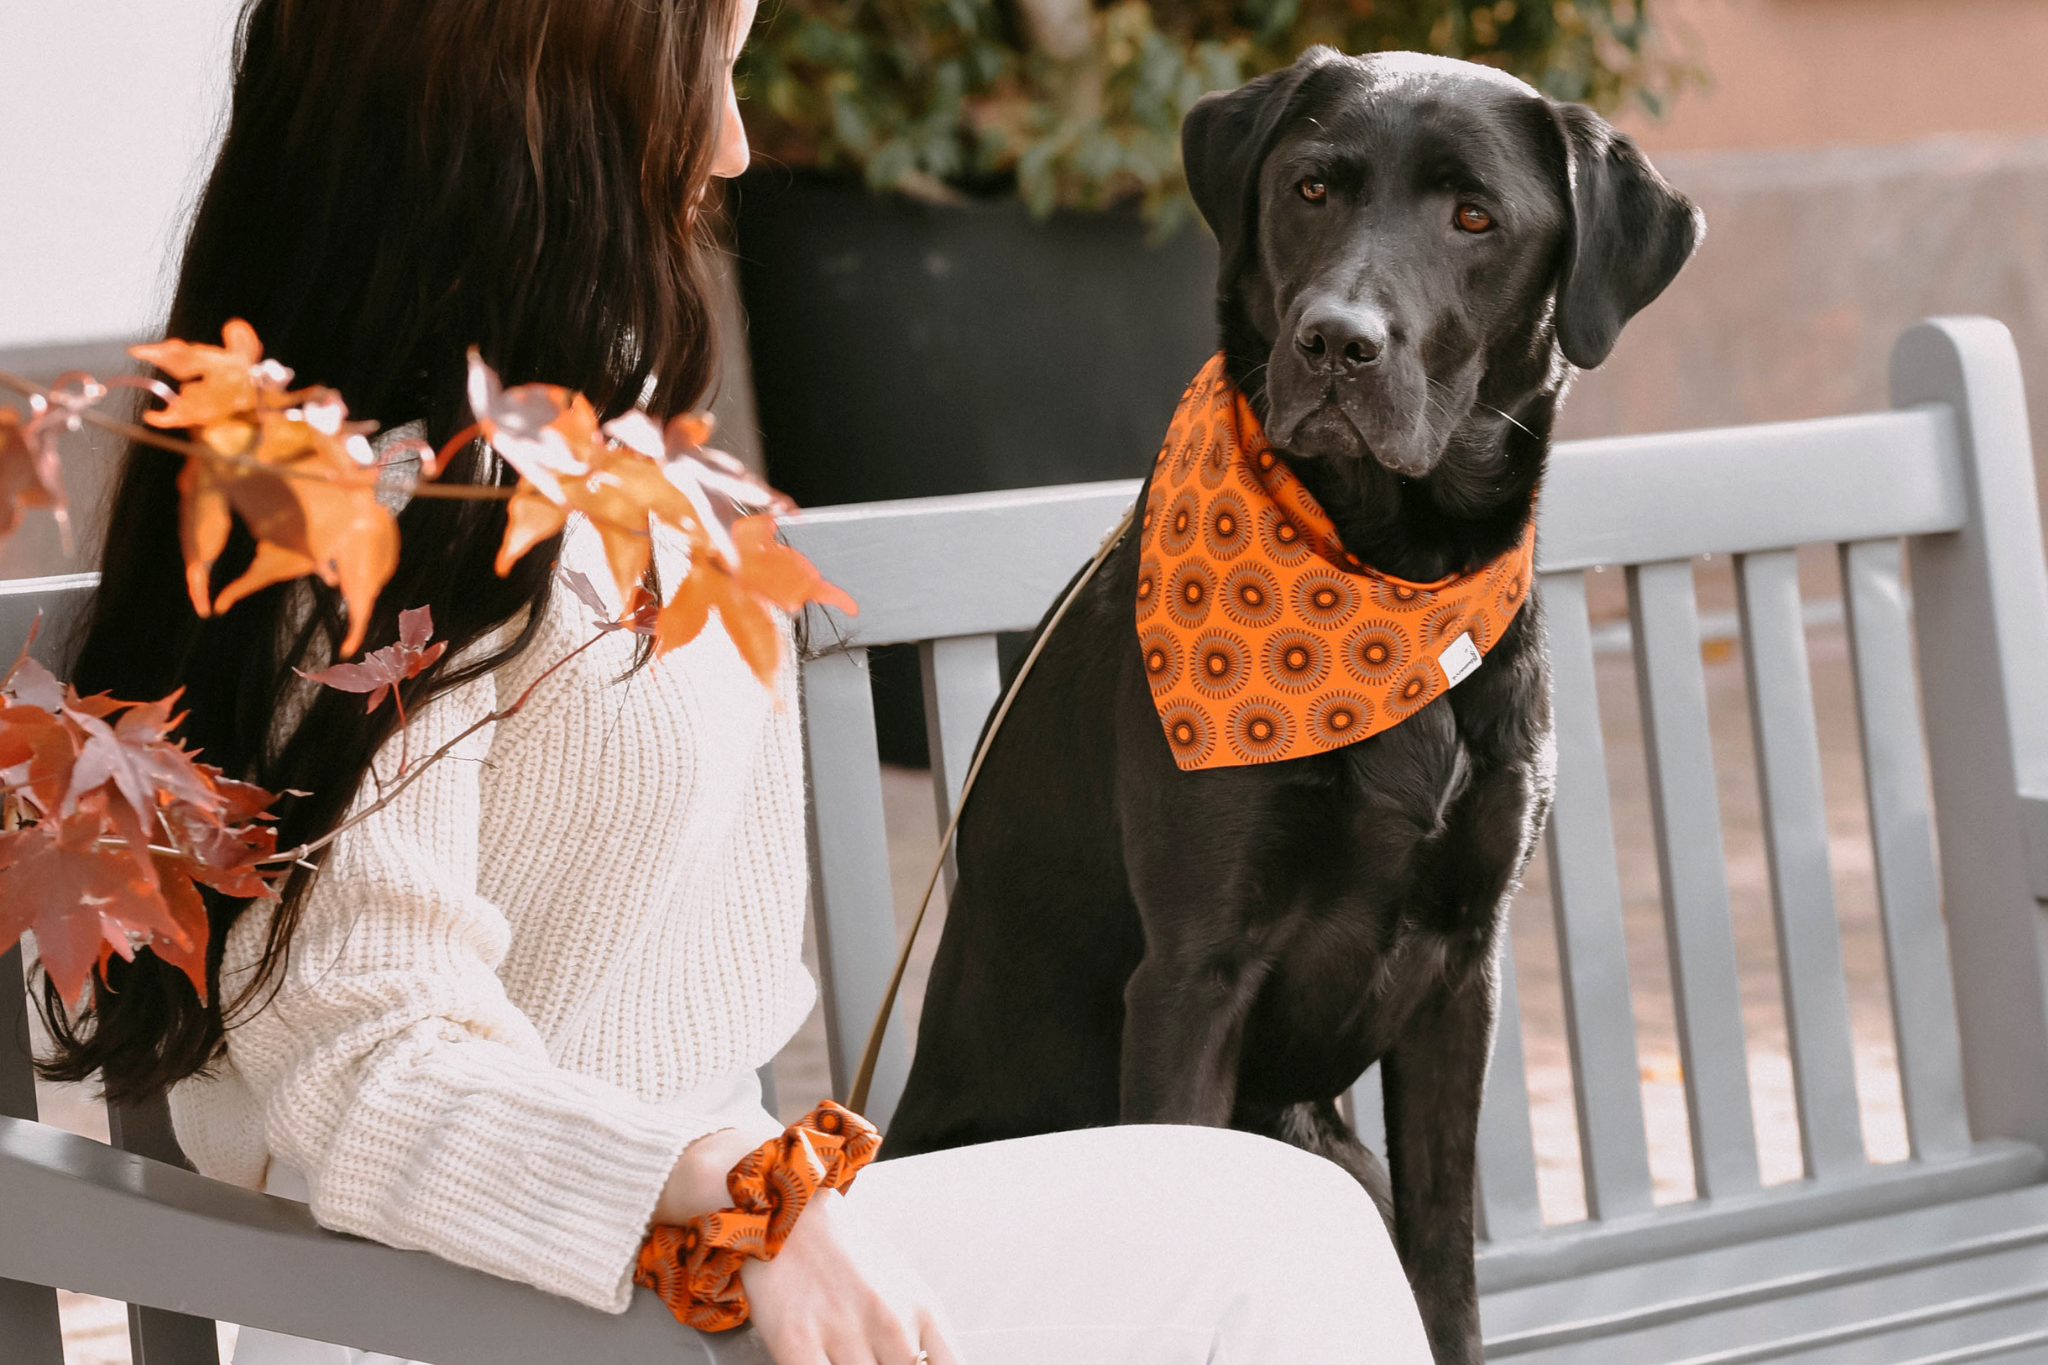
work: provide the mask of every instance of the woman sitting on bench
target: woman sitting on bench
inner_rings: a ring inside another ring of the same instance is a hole
[[[812,1010],[814,987],[800,960],[806,893],[804,787],[793,667],[764,690],[715,618],[693,642],[656,661],[636,635],[617,631],[539,684],[523,711],[477,732],[263,903],[210,897],[212,989],[205,1001],[152,955],[112,963],[84,1018],[57,1020],[56,1075],[99,1076],[116,1100],[169,1092],[181,1144],[204,1174],[308,1201],[322,1225],[443,1257],[617,1313],[640,1278],[689,1320],[716,1327],[746,1312],[778,1365],[1425,1361],[1428,1348],[1385,1228],[1358,1184],[1334,1165],[1264,1138],[1213,1129],[1117,1128],[1052,1135],[876,1164],[838,1193],[871,1144],[841,1112],[815,1110],[806,1149],[764,1110],[756,1076]],[[463,354],[471,344],[512,383],[541,380],[581,390],[609,417],[644,401],[658,417],[696,406],[716,374],[705,282],[708,189],[749,162],[730,76],[755,0],[257,0],[241,34],[230,123],[184,254],[169,334],[207,341],[240,316],[303,382],[337,387],[357,412],[440,445],[469,424]],[[182,687],[186,740],[231,774],[283,792],[280,835],[287,846],[331,830],[417,760],[503,707],[590,635],[589,615],[557,582],[557,563],[612,591],[602,545],[582,518],[498,575],[504,502],[418,498],[401,511],[402,555],[367,631],[373,646],[394,639],[400,610],[426,605],[449,652],[403,689],[408,722],[299,677],[330,662],[346,627],[336,595],[309,578],[273,587],[205,621],[187,604],[175,463],[150,450],[126,461],[75,680],[81,691],[152,698]],[[708,1292],[691,1239],[716,1234],[731,1169],[755,1152],[779,1250]],[[238,1365],[342,1365],[362,1353],[249,1329]],[[472,443],[446,480],[510,483],[510,470]],[[656,537],[656,573],[676,581],[684,542]],[[215,587],[248,562],[238,529]]]

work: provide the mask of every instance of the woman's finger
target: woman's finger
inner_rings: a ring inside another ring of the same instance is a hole
[[[929,1356],[926,1365],[963,1365],[960,1357],[954,1350],[938,1324],[927,1314],[921,1318],[919,1348]]]

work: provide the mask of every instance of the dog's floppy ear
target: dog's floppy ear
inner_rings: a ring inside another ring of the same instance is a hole
[[[1184,172],[1191,195],[1218,240],[1221,264],[1220,279],[1223,289],[1236,277],[1256,238],[1258,175],[1266,155],[1306,76],[1340,55],[1324,45],[1307,49],[1291,66],[1260,76],[1233,91],[1214,92],[1201,98],[1185,116],[1181,133]]]
[[[1700,210],[1663,180],[1632,140],[1581,105],[1553,105],[1569,168],[1567,201],[1570,225],[1557,292],[1556,333],[1566,358],[1582,370],[1605,361],[1626,322],[1668,286],[1704,237],[1705,223]]]

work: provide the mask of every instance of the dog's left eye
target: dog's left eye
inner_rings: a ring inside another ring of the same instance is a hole
[[[1326,183],[1314,177],[1306,177],[1299,182],[1298,191],[1304,200],[1314,203],[1322,202],[1328,196]]]
[[[1492,218],[1484,209],[1472,204],[1459,205],[1455,217],[1456,223],[1462,230],[1473,233],[1482,233],[1490,229],[1493,224]]]

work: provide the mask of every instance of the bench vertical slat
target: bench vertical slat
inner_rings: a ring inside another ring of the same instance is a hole
[[[928,740],[937,822],[942,835],[951,818],[986,719],[999,696],[1002,687],[997,635],[987,634],[930,640],[919,645]],[[944,887],[949,895],[957,880],[957,863],[949,849],[944,870]]]
[[[812,794],[809,812],[812,897],[828,1042],[828,1060],[834,1092],[843,1100],[848,1094],[866,1037],[894,966],[896,931],[867,655],[864,649],[848,649],[805,661],[802,674],[805,747]],[[885,1130],[908,1073],[900,1015],[887,1028],[867,1106],[867,1116]]]
[[[1514,958],[1507,918],[1503,914],[1495,960],[1498,969],[1497,1020],[1477,1132],[1479,1174],[1478,1191],[1479,1236],[1487,1240],[1507,1241],[1541,1232],[1542,1225]]]
[[[1683,559],[1629,567],[1629,603],[1676,1020],[1685,1077],[1698,1197],[1715,1198],[1753,1192],[1759,1183],[1745,1041],[1691,565]]]
[[[1839,550],[1851,658],[1858,700],[1859,730],[1902,1095],[1911,1151],[1931,1161],[1964,1154],[1970,1146],[1947,938],[1943,924],[1912,650],[1912,635],[1901,572],[1903,550],[1896,539],[1847,543]]]
[[[133,1365],[219,1365],[218,1340],[214,1323],[207,1318],[131,1303],[126,1307]],[[109,1140],[115,1148],[189,1170],[191,1165],[177,1143],[166,1098],[160,1097],[136,1104],[108,1104]]]
[[[1800,600],[1797,551],[1788,550],[1742,555],[1735,564],[1746,676],[1758,773],[1788,1037],[1806,1175],[1820,1180],[1860,1172],[1866,1164],[1858,1103],[1848,997],[1830,861],[1825,794]]]
[[[1653,1205],[1619,879],[1583,571],[1542,575],[1539,588],[1550,646],[1557,769],[1555,800],[1545,832],[1587,1208],[1590,1218],[1613,1218],[1646,1211]]]
[[[0,1115],[33,1121],[39,1118],[33,1078],[22,950],[18,944],[0,955]],[[24,1365],[65,1365],[56,1291],[50,1287],[0,1278],[0,1342],[7,1345],[6,1360]]]

